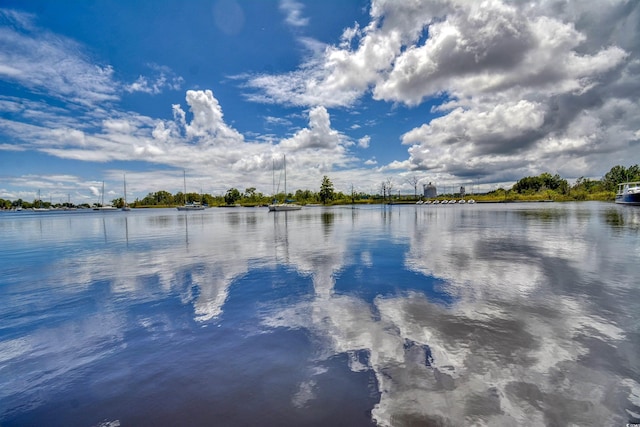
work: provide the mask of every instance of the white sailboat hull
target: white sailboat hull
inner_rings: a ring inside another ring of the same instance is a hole
[[[201,202],[193,202],[187,203],[186,196],[187,196],[186,185],[186,173],[183,169],[184,189],[185,204],[181,206],[175,207],[179,211],[200,211],[205,209],[205,206],[200,203]]]
[[[295,203],[273,203],[268,206],[269,211],[290,211],[301,210],[302,206]],[[286,158],[286,156],[283,156],[284,170],[284,188],[285,200],[286,202],[287,189]],[[274,202],[276,202],[275,195],[274,196]],[[274,178],[274,187],[275,185],[275,176]]]
[[[301,210],[302,206],[295,204],[272,204],[268,206],[270,212],[271,211],[288,211]]]
[[[182,211],[195,211],[204,210],[205,208],[204,206],[200,205],[182,205],[184,206],[179,206],[178,205],[177,210]]]

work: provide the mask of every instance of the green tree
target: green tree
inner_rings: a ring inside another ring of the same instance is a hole
[[[166,191],[162,190],[156,193],[156,198],[158,206],[159,205],[173,205],[174,203],[174,198],[172,194]]]
[[[325,175],[323,178],[320,189],[319,196],[320,200],[323,204],[327,204],[327,203],[334,199],[334,189],[333,184],[327,176]]]
[[[239,200],[240,200],[241,196],[240,192],[236,188],[232,188],[228,190],[227,191],[224,197],[225,203],[228,205],[233,205]]]
[[[255,187],[251,187],[246,189],[245,190],[244,197],[249,200],[249,201],[254,202],[256,198],[256,189]]]
[[[528,192],[536,192],[541,189],[543,184],[541,179],[538,177],[532,177],[528,176],[520,179],[512,188],[512,190],[520,194]]]
[[[610,171],[606,173],[602,180],[606,189],[610,191],[616,190],[618,184],[622,182],[640,180],[640,166],[636,165],[630,166],[628,169],[623,166],[619,165],[614,166]]]
[[[576,200],[588,200],[588,195],[603,191],[604,191],[604,184],[602,180],[593,180],[583,177],[579,177],[571,189],[571,196]]]
[[[312,202],[317,200],[316,194],[309,190],[304,190],[298,189],[295,194],[295,200],[299,202],[306,203]]]
[[[536,193],[543,190],[552,190],[560,192],[565,195],[568,192],[569,188],[568,182],[564,179],[561,178],[559,174],[552,175],[546,172],[538,176],[530,177],[525,177],[519,180],[512,188],[512,190],[520,194],[527,193]]]
[[[149,193],[140,201],[141,205],[146,206],[155,205],[155,198],[153,193]]]

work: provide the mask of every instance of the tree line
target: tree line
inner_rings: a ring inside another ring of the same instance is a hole
[[[567,181],[556,174],[552,176],[550,173],[543,173],[537,176],[524,177],[513,185],[511,192],[521,196],[526,196],[545,195],[554,200],[613,200],[619,183],[631,181],[640,181],[640,166],[636,164],[627,168],[619,165],[615,166],[599,180],[595,180],[583,177],[578,178],[572,187]]]
[[[174,206],[186,203],[198,202],[210,206],[234,206],[238,204],[245,206],[256,206],[267,205],[274,202],[296,201],[298,203],[307,204],[320,203],[325,204],[337,201],[349,200],[350,196],[334,190],[333,184],[328,177],[324,175],[319,192],[298,189],[294,192],[285,193],[281,192],[274,195],[266,195],[260,192],[254,187],[250,187],[242,191],[234,187],[227,190],[224,195],[216,196],[209,194],[187,193],[178,192],[174,195],[165,191],[150,193],[142,199],[137,199],[129,205],[133,207],[148,206]],[[112,205],[117,206],[124,202],[120,199],[115,199]],[[360,199],[368,196],[363,194],[357,194]]]
[[[189,193],[178,192],[174,194],[163,190],[149,193],[143,198],[128,204],[132,207],[172,207],[196,201],[209,206],[261,206],[274,202],[295,201],[301,204],[339,204],[362,203],[408,202],[420,199],[417,189],[420,179],[415,176],[406,181],[414,187],[414,195],[393,195],[394,184],[391,177],[381,183],[378,194],[359,192],[344,193],[336,190],[328,176],[324,176],[318,191],[300,189],[286,194],[266,195],[257,191],[255,187],[249,187],[241,191],[236,188],[229,188],[224,195],[217,196],[209,194]],[[617,186],[621,182],[640,181],[640,166],[636,164],[627,168],[619,165],[615,166],[598,181],[580,176],[572,186],[558,174],[543,173],[537,176],[529,176],[521,178],[509,189],[502,188],[483,194],[474,194],[474,198],[490,200],[521,200],[542,198],[556,200],[613,200]],[[56,204],[36,199],[31,202],[20,199],[13,201],[0,198],[0,209],[10,209],[20,207],[24,209],[39,206],[49,208],[80,207],[89,208],[101,205],[97,203],[75,206],[69,203]],[[123,197],[111,200],[112,205],[118,207],[124,206]],[[459,197],[461,194],[441,194],[442,197]]]

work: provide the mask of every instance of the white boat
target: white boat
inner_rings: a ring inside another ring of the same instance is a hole
[[[120,209],[123,211],[130,211],[131,209],[128,204],[127,202],[127,198],[126,181],[126,173],[124,176],[123,174],[124,193],[124,204],[122,208]]]
[[[98,211],[114,211],[118,210],[118,208],[114,206],[110,205],[104,205],[104,180],[102,183],[101,205],[102,206],[97,206],[93,208],[93,210]]]
[[[38,190],[38,207],[32,207],[32,210],[36,212],[43,212],[50,211],[50,209],[48,208],[43,208],[42,205],[40,194],[40,190]]]
[[[187,203],[186,198],[187,198],[186,185],[186,173],[183,169],[184,191],[185,204],[177,207],[177,210],[182,211],[198,211],[203,210],[206,208],[199,202],[193,202]]]
[[[181,206],[177,206],[177,210],[182,211],[198,211],[203,210],[206,208],[199,202],[192,202]]]
[[[284,164],[284,189],[285,199],[284,203],[277,203],[274,197],[274,203],[268,205],[269,211],[288,211],[301,210],[302,206],[295,203],[287,202],[286,198],[287,192],[286,181],[287,183],[286,170],[286,156],[283,156]]]
[[[640,180],[635,182],[625,182],[618,184],[618,189],[615,198],[615,203],[621,204],[634,205],[640,205]]]
[[[276,204],[273,204],[269,205],[269,211],[288,211],[301,210],[303,206],[293,203],[280,203]]]

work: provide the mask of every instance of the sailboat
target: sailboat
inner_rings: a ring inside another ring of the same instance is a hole
[[[114,206],[110,205],[105,206],[104,203],[104,180],[102,183],[101,205],[102,206],[97,206],[93,208],[93,210],[100,211],[114,211],[119,209]]]
[[[206,208],[199,202],[195,202],[187,203],[186,198],[187,198],[186,185],[186,173],[183,169],[184,191],[185,204],[177,207],[177,210],[182,211],[194,211],[203,210]]]
[[[123,211],[130,211],[131,209],[128,204],[127,201],[126,196],[127,198],[126,181],[126,173],[124,176],[123,174],[124,192],[124,204],[122,208],[120,209]]]
[[[286,173],[286,156],[283,156],[284,166],[284,189],[285,199],[284,203],[277,203],[274,195],[274,203],[268,206],[269,211],[289,211],[298,210],[302,209],[302,206],[295,203],[287,203],[286,197],[287,193],[287,189],[286,184],[287,180]]]
[[[38,212],[43,212],[48,211],[51,209],[42,207],[42,203],[40,194],[40,190],[38,190],[38,207],[33,206],[32,210]]]

